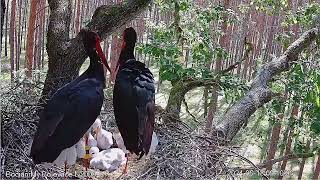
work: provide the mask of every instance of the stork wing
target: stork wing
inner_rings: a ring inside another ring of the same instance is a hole
[[[141,158],[143,154],[144,153],[148,154],[150,148],[154,126],[155,116],[155,89],[153,76],[149,69],[145,67],[141,68],[140,66],[140,72],[136,77],[134,81],[134,85],[133,90],[136,97],[137,102],[136,107],[138,115],[138,120],[139,146],[142,146],[143,150],[143,152],[140,156]]]
[[[80,82],[80,83],[72,87],[61,88],[51,99],[41,115],[36,134],[31,149],[31,155],[34,159],[40,151],[45,151],[50,144],[51,149],[56,148],[66,148],[73,145],[68,143],[76,140],[73,139],[80,139],[93,122],[100,112],[102,104],[103,98],[102,84],[93,79],[89,79]],[[81,120],[85,122],[84,126],[77,126],[78,123],[82,123]],[[71,134],[72,139],[68,140],[67,134]],[[41,157],[37,159],[41,161]],[[59,144],[59,139],[61,140],[60,144]]]

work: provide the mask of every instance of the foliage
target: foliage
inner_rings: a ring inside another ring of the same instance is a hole
[[[286,0],[276,0],[278,1],[272,0],[253,0],[252,2],[251,0],[251,4],[256,10],[265,12],[271,14],[278,14],[283,10],[285,10],[288,6],[288,1]]]
[[[229,17],[227,23],[236,23],[239,21],[236,13],[229,9],[224,9],[224,7],[220,5],[215,5],[211,4],[205,8],[197,6],[194,1],[181,0],[183,1],[174,1],[157,1],[158,4],[164,12],[170,12],[175,11],[174,16],[180,21],[165,25],[161,24],[157,26],[153,27],[152,36],[150,42],[145,45],[140,45],[139,51],[150,55],[155,61],[159,67],[160,71],[159,72],[160,79],[169,81],[174,84],[176,82],[183,79],[190,78],[212,79],[217,76],[212,69],[213,60],[220,59],[223,61],[227,59],[228,55],[225,49],[218,44],[218,40],[222,35],[221,27],[223,20],[223,16],[226,15]],[[221,86],[220,89],[225,91],[225,93],[227,100],[233,101],[238,97],[240,97],[247,88],[241,81],[240,79],[233,75],[223,75],[220,79]],[[189,21],[192,17],[193,21]],[[179,8],[176,8],[177,4]]]
[[[319,142],[320,128],[320,105],[319,101],[320,95],[320,74],[319,70],[320,60],[319,40],[313,46],[311,50],[305,50],[293,66],[290,71],[282,75],[279,79],[287,79],[284,81],[273,83],[273,90],[280,93],[286,91],[288,94],[288,100],[285,102],[278,102],[278,99],[273,100],[271,105],[269,107],[269,112],[276,114],[283,112],[285,107],[289,107],[287,111],[289,111],[293,104],[300,106],[301,115],[297,116],[290,116],[287,120],[286,124],[295,130],[294,152],[298,153],[305,152],[306,144],[306,139],[309,140],[313,139],[315,142]],[[285,28],[290,28],[298,25],[307,28],[314,26],[315,18],[320,12],[320,4],[315,3],[299,9],[294,13],[291,11],[286,12],[285,20],[280,24]],[[277,35],[277,40],[281,42],[286,49],[295,35],[291,30]],[[275,87],[282,87],[280,91]]]
[[[163,80],[167,80],[173,82],[188,77],[195,77],[208,78],[213,76],[210,67],[211,59],[218,58],[226,58],[227,54],[224,49],[218,45],[213,37],[217,37],[221,35],[220,25],[221,25],[223,13],[228,13],[219,5],[211,5],[206,8],[200,8],[188,1],[178,1],[179,6],[178,15],[180,20],[178,24],[162,25],[154,27],[150,43],[149,43],[139,48],[144,53],[151,55],[153,59],[157,62],[160,67],[160,78]],[[159,5],[163,8],[164,11],[170,11],[174,10],[174,3],[177,1],[158,1]],[[217,30],[216,31],[212,31],[212,23],[218,23]],[[195,21],[189,21],[191,16]],[[179,26],[179,30],[177,30],[177,26]],[[184,53],[189,52],[189,55]]]

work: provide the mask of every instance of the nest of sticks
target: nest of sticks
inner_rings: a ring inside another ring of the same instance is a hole
[[[42,86],[42,82],[37,82],[29,81],[24,79],[13,83],[9,86],[1,86],[1,168],[1,177],[5,179],[14,178],[12,179],[25,178],[31,178],[37,174],[57,174],[63,172],[63,169],[57,167],[52,165],[39,165],[35,166],[29,156],[32,140],[37,127],[38,118],[36,114],[40,109],[41,107],[37,105]],[[56,178],[47,178],[51,180]]]
[[[220,146],[215,138],[209,137],[200,129],[193,130],[184,123],[166,124],[157,121],[155,130],[159,139],[159,143],[155,153],[146,159],[129,163],[129,173],[121,178],[126,179],[214,179],[217,177],[231,177],[235,174],[231,173],[230,159],[238,159],[249,163],[248,160],[236,153],[240,149],[233,147]],[[41,82],[22,81],[15,83],[9,87],[1,87],[1,130],[2,134],[1,139],[1,177],[7,178],[8,172],[24,174],[30,178],[28,173],[33,172],[33,176],[38,173],[37,179],[43,177],[43,179],[61,179],[61,177],[53,176],[49,174],[63,174],[63,168],[52,165],[39,165],[35,166],[29,156],[30,146],[39,120],[37,114],[41,107],[37,105],[42,86]],[[111,99],[107,99],[100,117],[105,123],[114,125],[114,120]],[[108,176],[108,179],[114,179],[118,177]],[[164,114],[158,114],[158,120]],[[44,174],[50,176],[40,176]]]

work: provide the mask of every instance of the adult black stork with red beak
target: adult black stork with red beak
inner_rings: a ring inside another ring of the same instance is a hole
[[[144,154],[148,154],[150,148],[154,126],[155,116],[155,89],[153,76],[149,69],[141,62],[135,60],[134,53],[134,49],[137,39],[137,35],[134,29],[130,27],[126,29],[123,34],[123,43],[121,53],[118,62],[119,69],[116,77],[113,94],[113,100],[114,112],[117,125],[123,139],[127,150],[138,155],[140,159]],[[127,164],[126,165],[124,172],[126,172]]]
[[[53,97],[48,102],[43,111],[41,112],[39,124],[32,145],[30,155],[36,165],[43,162],[53,162],[64,149],[71,147],[79,141],[94,122],[100,113],[104,98],[103,89],[105,86],[105,79],[103,65],[111,72],[106,60],[105,56],[100,46],[100,39],[97,33],[85,30],[81,30],[80,34],[85,50],[90,59],[90,65],[86,71],[76,79],[57,90]]]

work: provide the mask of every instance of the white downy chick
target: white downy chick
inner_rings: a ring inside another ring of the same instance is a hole
[[[99,148],[97,147],[91,147],[89,151],[89,154],[92,156],[90,157],[95,157],[99,152]]]
[[[55,165],[60,166],[64,165],[65,161],[67,164],[68,165],[72,165],[76,163],[77,153],[75,146],[72,146],[72,147],[64,149],[60,154],[57,159],[53,162]]]
[[[85,139],[83,138],[82,137],[76,145],[77,155],[78,158],[84,158],[85,152]]]
[[[156,152],[156,148],[159,142],[157,136],[155,132],[153,131],[151,144],[150,147],[148,155],[150,156],[152,154]]]
[[[117,170],[120,166],[125,164],[126,163],[126,159],[125,154],[121,149],[117,148],[112,148],[110,149],[104,150],[100,152],[93,157],[90,162],[90,167],[91,167],[95,169],[106,170],[109,172],[111,172]]]
[[[119,131],[115,131],[117,132],[113,132],[113,137],[115,140],[118,147],[118,148],[122,149],[126,154],[127,152],[127,150],[124,144],[123,138],[122,137]]]
[[[98,148],[104,150],[110,148],[113,144],[112,133],[109,132],[103,129],[102,128],[101,120],[98,117],[92,126],[92,127],[96,135],[97,145]]]

